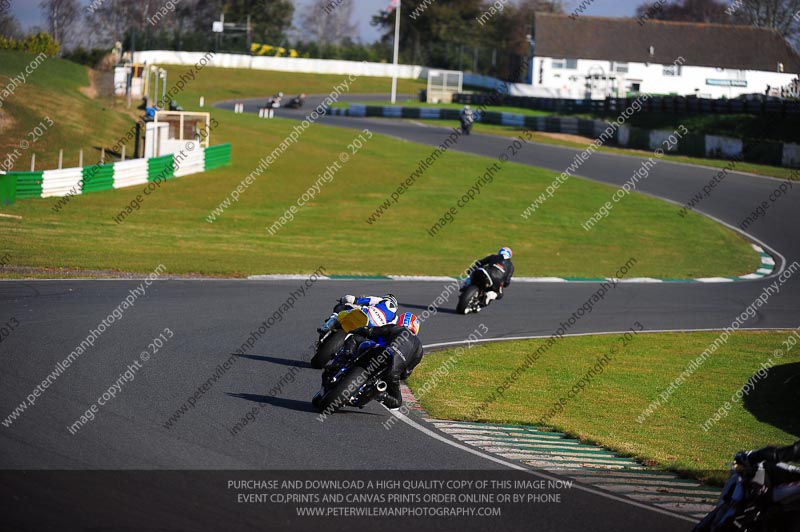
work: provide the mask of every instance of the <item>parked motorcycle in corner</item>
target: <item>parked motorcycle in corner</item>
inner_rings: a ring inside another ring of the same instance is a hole
[[[738,453],[733,464],[731,474],[722,491],[718,505],[694,528],[692,532],[800,532],[800,482],[781,482],[780,477],[800,478],[800,468],[781,462],[774,464],[762,462],[755,466],[750,465],[743,453]]]

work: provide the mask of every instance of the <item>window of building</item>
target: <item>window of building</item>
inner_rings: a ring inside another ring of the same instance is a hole
[[[629,71],[628,63],[625,63],[616,62],[612,63],[612,71],[620,73],[628,73]]]
[[[682,75],[682,67],[678,65],[665,65],[663,68],[663,76],[676,77]]]
[[[577,59],[567,59],[561,58],[563,59],[553,59],[552,64],[554,69],[577,69]]]

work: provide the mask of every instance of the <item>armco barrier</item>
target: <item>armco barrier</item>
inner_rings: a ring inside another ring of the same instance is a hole
[[[6,179],[10,176],[16,177],[16,199],[22,199],[40,197],[42,196],[42,180],[43,172],[39,171],[40,172],[13,172],[0,177]]]
[[[145,184],[149,181],[168,179],[215,169],[230,163],[231,157],[231,144],[226,144],[176,155],[170,155],[149,159],[136,159],[104,165],[97,164],[89,167],[33,172],[11,172],[0,175],[0,204],[11,204],[17,199],[21,199],[68,196]]]
[[[146,184],[149,179],[149,160],[143,159],[136,159],[117,163],[113,167],[112,180],[113,188],[123,188],[131,186]]]
[[[228,164],[231,158],[231,144],[224,144],[211,147],[205,149],[205,170],[212,170]]]
[[[670,153],[699,157],[713,157],[729,159],[738,159],[754,163],[795,168],[800,167],[800,145],[753,139],[741,139],[688,133],[679,140],[677,147],[670,148]],[[571,117],[523,115],[512,113],[475,110],[475,120],[482,123],[522,127],[535,131],[574,134],[597,139],[611,124],[601,120],[594,120]],[[374,106],[359,104],[350,104],[348,108],[333,108],[328,110],[328,114],[361,117],[440,119],[458,120],[459,109],[426,107]],[[671,135],[673,131],[648,130],[626,126],[622,126],[614,130],[612,143],[617,146],[646,151],[650,151],[662,145],[664,140]]]
[[[115,174],[117,170],[114,164],[98,164],[92,166],[83,168],[83,180],[81,193],[93,192],[111,189],[115,187]],[[119,164],[124,164],[128,161],[124,163],[116,163]]]
[[[164,156],[148,159],[148,166],[147,177],[148,181],[160,180],[172,178],[174,170],[173,155]]]
[[[42,182],[42,197],[57,197],[69,195],[71,191],[76,190],[81,186],[83,175],[83,168],[68,168],[70,169],[52,170],[44,171]]]

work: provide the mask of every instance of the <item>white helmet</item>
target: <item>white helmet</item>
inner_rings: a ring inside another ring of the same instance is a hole
[[[395,295],[390,293],[388,293],[384,295],[383,294],[382,299],[386,301],[387,307],[394,312],[396,311],[399,305],[397,299]]]

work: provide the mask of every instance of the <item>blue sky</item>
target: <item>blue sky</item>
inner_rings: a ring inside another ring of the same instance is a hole
[[[378,38],[378,33],[369,23],[371,16],[379,10],[384,9],[389,5],[389,0],[354,0],[355,19],[358,25],[357,35],[362,41],[371,42]],[[587,15],[616,17],[633,16],[636,6],[645,0],[596,0],[582,13]],[[18,19],[25,29],[36,25],[45,26],[37,0],[12,0],[10,10]],[[297,23],[297,15],[310,0],[295,0],[295,23]],[[574,7],[580,3],[577,1],[567,2],[567,13],[571,12]],[[92,0],[80,0],[83,5],[89,5]],[[413,4],[421,3],[422,0]],[[405,15],[404,19],[408,20]]]

